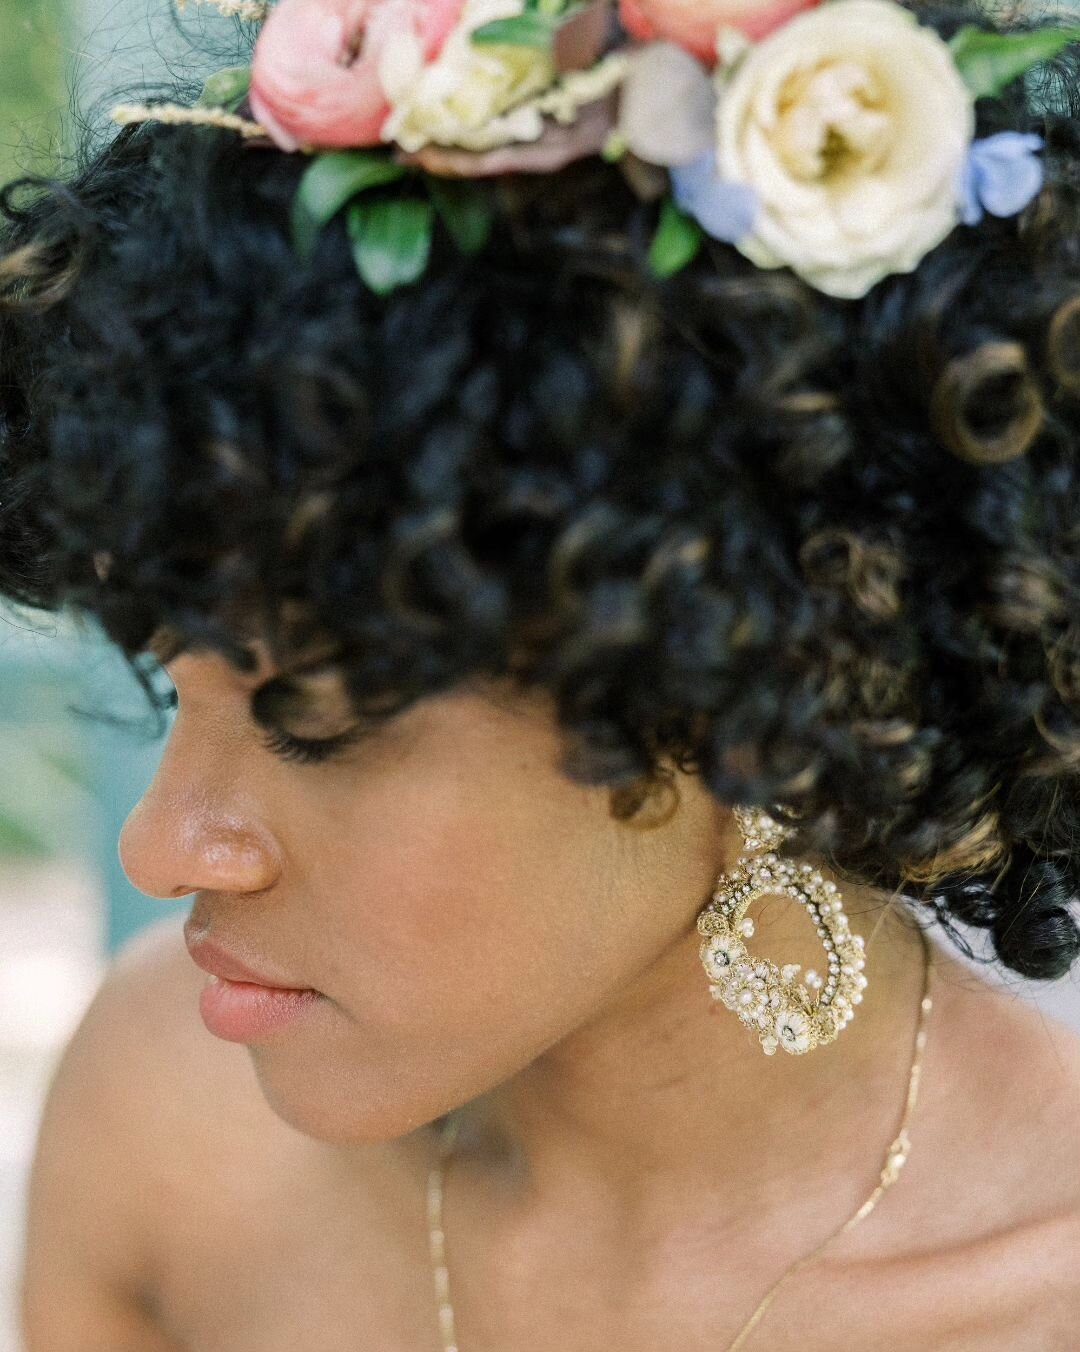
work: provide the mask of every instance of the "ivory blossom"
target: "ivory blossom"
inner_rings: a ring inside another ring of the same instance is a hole
[[[924,255],[946,237],[960,220],[956,184],[975,131],[974,95],[962,79],[946,41],[893,0],[832,0],[798,16],[763,41],[748,46],[730,71],[717,67],[716,166],[719,178],[748,185],[760,203],[754,226],[735,246],[758,267],[789,266],[816,288],[838,297],[859,298],[885,275],[913,271]]]
[[[466,0],[459,21],[445,41],[437,59],[428,63],[416,33],[404,29],[385,44],[379,59],[379,76],[393,109],[382,129],[382,136],[413,152],[429,142],[483,151],[511,140],[534,140],[541,132],[540,114],[527,107],[527,100],[553,84],[557,74],[551,50],[509,43],[481,44],[472,41],[473,31],[493,21],[521,16],[525,0]]]

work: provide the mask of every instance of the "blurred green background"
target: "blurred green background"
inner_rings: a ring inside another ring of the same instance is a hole
[[[19,153],[18,146],[28,136],[40,146],[59,133],[58,111],[66,105],[65,79],[68,67],[67,45],[74,31],[70,0],[0,0],[0,101],[0,127],[4,128],[0,149],[0,178],[5,182],[25,167],[47,162],[47,155],[40,150],[36,154]]]

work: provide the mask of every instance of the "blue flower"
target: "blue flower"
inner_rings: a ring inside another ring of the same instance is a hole
[[[972,142],[959,171],[957,186],[961,202],[961,221],[971,226],[981,221],[984,210],[1001,217],[1016,214],[1035,197],[1043,184],[1043,164],[1034,153],[1045,144],[1043,138],[1036,134],[1005,131]]]
[[[754,190],[747,184],[722,179],[718,174],[714,149],[710,147],[687,163],[674,165],[669,168],[674,200],[681,210],[695,218],[709,235],[727,242],[736,242],[753,227],[759,208],[759,200]]]

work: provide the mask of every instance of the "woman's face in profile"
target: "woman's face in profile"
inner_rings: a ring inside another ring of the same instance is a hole
[[[324,995],[299,1018],[249,1045],[263,1092],[277,1115],[310,1136],[346,1144],[395,1138],[507,1079],[603,1009],[675,945],[697,949],[694,921],[723,865],[729,816],[696,779],[680,774],[680,810],[660,826],[638,831],[611,816],[607,788],[576,785],[558,766],[561,737],[543,700],[458,692],[423,700],[324,764],[297,764],[266,747],[264,732],[250,716],[249,696],[274,671],[260,654],[259,672],[244,676],[216,654],[188,653],[167,665],[179,697],[179,712],[154,779],[126,821],[118,847],[129,880],[144,893],[166,899],[197,893],[187,926],[283,984],[312,988]]]

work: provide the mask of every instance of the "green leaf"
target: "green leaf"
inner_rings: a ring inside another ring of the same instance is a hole
[[[302,177],[292,205],[291,226],[294,245],[302,258],[309,257],[319,232],[336,213],[354,196],[365,189],[399,179],[408,172],[408,168],[393,161],[388,153],[363,150],[348,150],[323,153],[315,157]]]
[[[494,217],[494,211],[488,194],[472,183],[428,174],[426,182],[433,202],[441,218],[461,252],[468,255],[476,254],[484,247],[490,235]]]
[[[648,256],[648,265],[655,276],[662,278],[672,275],[690,262],[700,248],[704,233],[696,221],[681,211],[672,198],[668,196],[662,204],[659,225],[651,244]]]
[[[967,24],[957,31],[948,43],[956,65],[965,83],[977,98],[996,96],[1032,66],[1055,55],[1069,44],[1080,41],[1080,27],[1045,27],[1029,32],[1008,34],[988,32]]]
[[[629,147],[624,135],[618,127],[611,130],[601,150],[601,155],[604,160],[610,162],[616,162],[628,152]]]
[[[588,6],[582,0],[527,0],[524,13],[513,17],[491,21],[470,33],[470,40],[480,44],[503,43],[546,49],[553,48],[557,31],[565,23]]]
[[[249,91],[251,79],[251,65],[226,68],[218,71],[207,78],[196,106],[203,107],[223,107],[231,111],[242,101]]]
[[[385,295],[399,286],[416,280],[425,270],[429,257],[436,210],[431,202],[414,198],[358,200],[348,208],[346,220],[358,272],[369,287],[379,295]]]
[[[478,44],[501,43],[546,49],[553,45],[554,36],[559,20],[533,11],[509,18],[491,21],[474,30],[470,35],[471,41]]]

